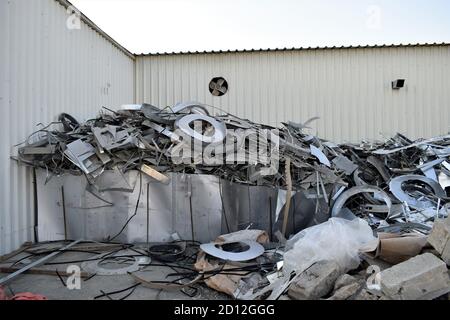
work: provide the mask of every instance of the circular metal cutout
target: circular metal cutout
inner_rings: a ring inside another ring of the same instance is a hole
[[[112,256],[108,256],[108,254],[102,254],[98,256],[97,255],[96,260],[90,261],[86,261],[81,264],[82,269],[92,274],[104,276],[124,275],[130,272],[137,272],[140,268],[139,266],[140,262],[137,257],[130,258],[129,264],[124,267],[116,267],[118,265],[123,264],[124,258],[119,259],[119,258]],[[116,265],[115,268],[108,268],[104,267],[105,263],[109,262]]]
[[[209,90],[212,95],[215,96],[219,97],[225,95],[228,91],[228,84],[226,80],[222,77],[216,77],[212,79],[209,85]]]
[[[389,210],[387,218],[389,218],[391,211],[392,206],[392,202],[388,195],[381,189],[375,186],[370,186],[360,186],[354,187],[344,192],[336,201],[333,206],[332,211],[332,217],[339,217],[339,214],[344,207],[347,201],[352,197],[359,194],[371,193],[378,196],[379,198],[383,199],[387,206]]]
[[[237,262],[242,261],[247,261],[252,260],[258,257],[263,254],[265,250],[263,246],[257,242],[253,241],[244,240],[236,243],[224,243],[220,244],[214,243],[203,244],[200,246],[201,250],[214,257],[224,260]]]
[[[205,115],[194,114],[188,115],[181,118],[176,121],[175,126],[181,130],[181,131],[199,141],[206,143],[220,143],[225,139],[227,131],[225,124],[214,119],[214,118]],[[190,127],[195,121],[202,121],[207,123],[211,125],[214,129],[214,134],[211,136],[206,136]]]
[[[415,209],[426,209],[430,207],[434,207],[433,202],[420,194],[416,195],[412,193],[408,192],[408,187],[409,183],[412,187],[419,187],[423,189],[426,189],[437,198],[442,198],[446,197],[446,193],[439,184],[435,181],[424,176],[416,175],[408,175],[395,178],[390,182],[390,190],[395,197],[401,202],[405,202],[411,207]]]

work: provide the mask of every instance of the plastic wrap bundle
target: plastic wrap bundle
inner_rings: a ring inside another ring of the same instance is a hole
[[[331,260],[336,262],[340,266],[343,273],[356,268],[360,265],[359,249],[369,242],[375,239],[372,230],[366,221],[358,218],[351,221],[339,218],[333,218],[324,223],[304,230],[293,237],[286,244],[286,252],[284,255],[284,271],[285,275],[290,275],[294,270],[297,274],[304,271],[316,262],[326,260]]]

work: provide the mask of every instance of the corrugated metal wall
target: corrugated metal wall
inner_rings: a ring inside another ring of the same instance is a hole
[[[313,124],[319,136],[339,142],[382,138],[380,133],[386,136],[401,132],[415,138],[432,136],[447,133],[450,127],[450,46],[431,46],[425,47],[364,48],[238,53],[166,55],[154,56],[138,56],[136,63],[136,102],[145,102],[160,106],[167,106],[182,101],[199,101],[218,107],[245,118],[272,125],[285,121],[303,122],[312,117],[319,116],[321,120]],[[229,83],[229,91],[224,97],[213,97],[208,90],[209,80],[222,75]],[[391,81],[400,78],[406,79],[406,88],[396,91],[391,89]]]
[[[0,125],[0,255],[14,250],[27,241],[33,240],[33,191],[31,170],[17,164],[9,158],[13,150],[12,146],[22,141],[37,128],[38,123],[46,124],[57,119],[58,114],[64,111],[70,113],[80,120],[95,116],[102,106],[112,107],[125,103],[134,102],[134,61],[98,33],[82,22],[80,30],[68,30],[65,24],[69,16],[64,7],[54,0],[0,0],[0,6],[0,102],[1,106]]]

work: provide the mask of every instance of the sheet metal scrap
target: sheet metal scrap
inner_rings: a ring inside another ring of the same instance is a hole
[[[18,151],[17,160],[25,164],[44,169],[53,174],[84,174],[93,185],[106,170],[118,170],[122,173],[132,170],[138,170],[156,177],[162,182],[167,182],[164,174],[169,172],[214,175],[229,181],[250,185],[277,187],[287,189],[285,166],[286,159],[290,159],[293,191],[310,190],[327,203],[331,210],[337,201],[339,209],[345,210],[347,216],[355,215],[367,219],[374,228],[380,228],[401,223],[414,223],[422,226],[421,231],[432,225],[435,217],[447,216],[450,174],[450,135],[424,140],[413,141],[402,135],[398,134],[384,142],[363,142],[359,144],[336,144],[311,135],[307,131],[307,126],[313,119],[302,125],[290,122],[277,129],[226,113],[218,114],[214,108],[200,103],[181,103],[171,107],[161,109],[148,104],[124,106],[117,111],[102,111],[97,118],[79,124],[74,118],[71,126],[54,123],[32,134]],[[204,153],[221,144],[223,149],[214,149],[214,154],[225,156],[227,161],[205,161]],[[187,136],[194,144],[193,153],[178,155]],[[349,196],[348,191],[355,187],[364,190],[380,190],[381,192],[365,192],[354,194],[343,202],[341,197]],[[269,151],[267,156],[258,158],[262,150]],[[197,121],[202,122],[199,128],[193,124]],[[263,164],[254,159],[267,159]],[[258,148],[250,148],[256,140]],[[183,162],[190,157],[193,161]],[[195,143],[201,147],[195,150]],[[390,202],[390,208],[385,204]]]
[[[123,173],[133,170],[156,173],[177,172],[215,175],[230,181],[246,184],[285,187],[284,164],[286,158],[291,158],[292,163],[293,186],[300,186],[305,176],[314,175],[318,168],[322,168],[320,183],[326,186],[336,183],[340,178],[331,167],[330,159],[335,152],[321,143],[321,140],[303,133],[304,126],[289,124],[281,128],[275,128],[256,123],[230,114],[222,114],[214,117],[208,109],[214,108],[198,103],[182,103],[166,109],[161,109],[147,104],[122,106],[118,111],[102,111],[97,118],[72,126],[57,128],[55,124],[32,134],[25,144],[19,149],[18,160],[25,164],[44,169],[55,175],[66,173],[84,174],[92,184],[107,170],[119,170]],[[183,138],[180,132],[202,147],[199,154],[195,149],[192,154],[176,157],[177,151],[183,147]],[[221,150],[216,148],[213,152],[226,157],[226,162],[207,162],[200,157],[210,148],[221,144],[225,147]],[[201,128],[195,128],[193,122],[201,122]],[[186,157],[194,159],[193,163],[185,163]],[[309,185],[315,187],[318,182],[315,178]],[[261,151],[264,147],[268,155],[264,158]],[[253,149],[249,145],[260,146]],[[271,159],[280,163],[270,163]],[[28,140],[38,140],[35,143]],[[260,162],[256,159],[266,159]]]
[[[399,133],[384,143],[339,146],[347,157],[359,167],[346,179],[350,187],[355,186],[363,190],[368,187],[377,187],[383,194],[373,192],[361,193],[351,198],[348,197],[348,191],[335,199],[333,214],[338,216],[340,209],[347,209],[341,214],[349,216],[348,209],[355,215],[366,218],[373,227],[382,230],[390,226],[409,225],[414,225],[417,232],[427,234],[435,218],[448,216],[449,188],[445,182],[450,173],[446,166],[449,155],[447,151],[450,145],[450,136],[437,137],[427,140],[412,141]],[[337,165],[341,162],[332,162]]]

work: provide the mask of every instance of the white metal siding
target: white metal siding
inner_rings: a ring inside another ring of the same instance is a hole
[[[81,121],[96,115],[102,106],[114,107],[120,104],[134,102],[134,61],[83,22],[80,30],[70,30],[66,28],[67,13],[65,8],[53,0],[0,0],[0,7],[0,102],[1,106],[0,125],[0,255],[7,253],[19,247],[22,243],[33,240],[33,191],[31,170],[18,165],[9,158],[13,150],[12,146],[24,140],[32,131],[36,130],[38,123],[46,124],[57,119],[58,115],[62,112],[70,113]]]
[[[206,103],[251,120],[276,126],[285,121],[303,122],[317,115],[322,119],[313,124],[319,136],[339,142],[367,139],[379,139],[400,132],[414,138],[433,136],[448,133],[450,126],[450,46],[336,49],[265,52],[192,54],[149,56],[138,56],[136,63],[136,99],[138,103],[145,102],[160,106],[167,106],[182,101],[197,101]],[[229,82],[229,91],[224,97],[213,97],[208,90],[209,81],[215,76],[223,76]],[[391,82],[400,78],[406,78],[406,88],[396,91],[391,89]]]

